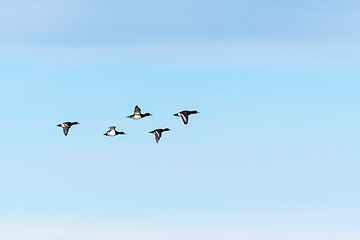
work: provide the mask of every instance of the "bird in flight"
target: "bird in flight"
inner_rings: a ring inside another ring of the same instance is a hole
[[[166,129],[156,129],[148,133],[153,133],[155,136],[156,143],[158,143],[162,135],[162,132],[166,131],[170,131],[170,129],[168,128],[164,128]]]
[[[66,137],[71,126],[79,124],[78,122],[65,122],[57,125],[58,127],[62,127],[63,129],[64,134]]]
[[[193,111],[184,110],[184,111],[179,112],[175,114],[174,115],[174,116],[178,116],[181,117],[184,123],[184,124],[188,124],[188,119],[189,115],[194,114],[200,113],[199,112],[195,110]]]
[[[151,114],[149,113],[142,114],[141,111],[141,109],[136,105],[134,110],[134,114],[127,117],[130,118],[135,119],[139,119],[143,118],[147,116],[151,116]]]
[[[126,134],[124,132],[120,132],[116,131],[116,127],[115,126],[111,126],[109,130],[110,131],[108,131],[103,135],[109,136],[124,135]]]

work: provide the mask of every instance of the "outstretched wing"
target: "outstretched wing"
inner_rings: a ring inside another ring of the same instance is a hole
[[[68,132],[70,127],[63,127],[63,131],[65,136],[67,136]]]
[[[157,131],[154,132],[155,135],[156,143],[158,143],[161,137],[161,132]]]
[[[185,125],[186,124],[188,123],[188,114],[184,113],[185,112],[180,112],[180,115]]]
[[[136,105],[135,107],[134,114],[141,114],[141,109]]]

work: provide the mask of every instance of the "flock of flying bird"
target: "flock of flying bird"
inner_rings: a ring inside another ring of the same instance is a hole
[[[188,124],[188,119],[189,115],[200,113],[196,110],[192,111],[185,110],[174,114],[174,116],[178,116],[182,118],[184,124]],[[134,114],[128,116],[128,118],[136,119],[140,119],[149,116],[153,116],[149,113],[141,114],[141,109],[137,106],[135,106]],[[68,133],[71,126],[79,124],[78,122],[66,122],[56,125],[63,128],[64,135],[67,136]],[[155,136],[156,143],[158,143],[161,137],[163,132],[167,131],[171,131],[170,130],[169,128],[166,128],[162,129],[156,129],[152,131],[148,132],[154,134]],[[125,132],[120,132],[116,131],[116,127],[115,126],[111,126],[109,130],[103,135],[108,136],[110,136],[125,135]]]

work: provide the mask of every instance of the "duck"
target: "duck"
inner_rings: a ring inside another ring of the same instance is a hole
[[[110,131],[108,131],[104,134],[103,135],[109,136],[124,135],[126,134],[124,132],[120,132],[116,131],[116,127],[115,126],[111,126],[109,130]]]
[[[200,113],[199,112],[195,110],[193,111],[184,110],[184,111],[179,112],[175,114],[174,115],[174,116],[178,116],[182,118],[184,124],[188,124],[188,119],[189,115],[194,114]]]
[[[155,136],[156,143],[158,143],[162,135],[162,132],[169,131],[171,130],[168,128],[164,128],[166,129],[156,129],[152,131],[148,132],[154,134]]]
[[[126,116],[129,118],[135,119],[139,119],[149,116],[153,116],[149,113],[142,114],[141,111],[141,109],[136,105],[134,110],[134,114],[132,115]]]
[[[63,129],[64,134],[66,137],[71,126],[79,124],[78,122],[65,122],[57,125],[58,127],[62,127]]]

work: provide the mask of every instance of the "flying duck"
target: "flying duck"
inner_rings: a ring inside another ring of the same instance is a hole
[[[147,116],[151,116],[151,114],[149,113],[142,114],[141,111],[141,109],[136,105],[135,107],[134,114],[127,117],[130,118],[135,119],[139,119],[143,118]]]
[[[78,122],[65,122],[57,125],[58,127],[62,127],[63,129],[64,134],[66,137],[71,126],[79,124]]]
[[[153,133],[155,136],[156,143],[158,143],[162,135],[162,132],[166,131],[170,131],[170,129],[168,128],[164,128],[166,129],[156,129],[148,133]]]
[[[188,116],[192,114],[196,114],[199,112],[195,110],[193,111],[184,110],[184,111],[179,112],[175,114],[174,115],[174,116],[178,116],[181,117],[184,123],[184,124],[188,124]]]
[[[108,131],[103,135],[109,136],[124,135],[126,134],[124,132],[120,132],[116,131],[116,127],[115,126],[111,126],[109,131]]]

